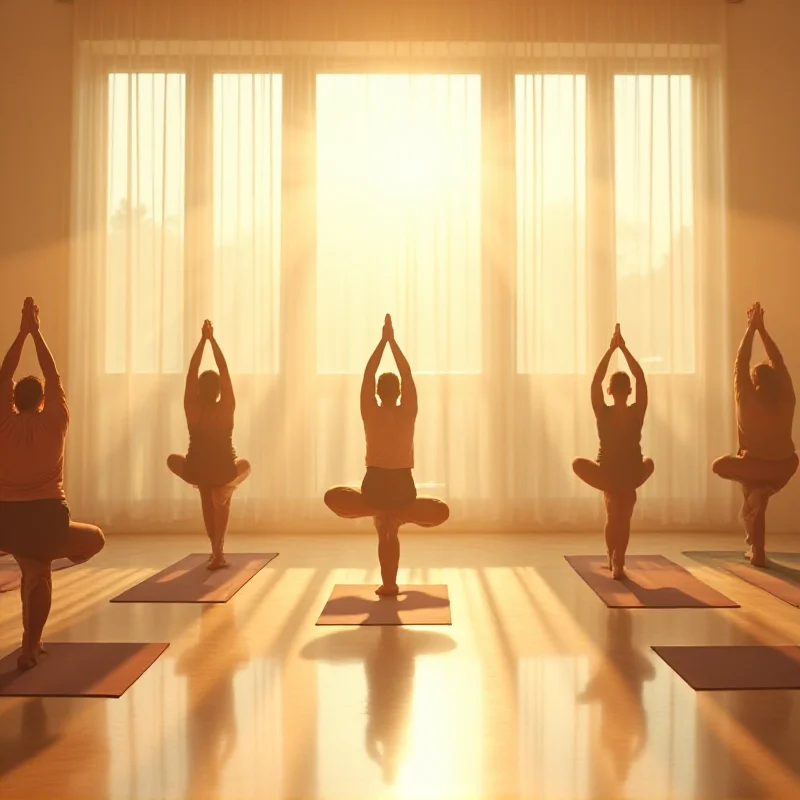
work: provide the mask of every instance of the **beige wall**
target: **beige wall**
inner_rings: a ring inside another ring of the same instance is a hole
[[[800,335],[796,286],[800,259],[800,88],[800,0],[748,0],[728,8],[729,125],[730,259],[731,341],[741,333],[743,308],[753,299],[760,299],[800,386]],[[48,0],[4,0],[0,4],[0,216],[0,342],[9,341],[15,328],[20,299],[30,293],[40,300],[44,322],[58,359],[66,359],[67,310],[66,306],[70,185],[72,6]],[[773,503],[772,524],[785,530],[800,530],[800,478]]]

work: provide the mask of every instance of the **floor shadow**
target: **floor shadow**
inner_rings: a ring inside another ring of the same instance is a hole
[[[408,590],[395,597],[385,597],[357,595],[339,596],[327,602],[322,617],[356,616],[367,615],[363,622],[351,624],[398,626],[411,623],[401,620],[401,613],[444,608],[450,605],[449,597],[438,597],[421,590]],[[414,624],[436,624],[434,623],[421,621]]]
[[[378,629],[337,632],[312,641],[301,652],[301,658],[332,663],[363,662],[367,687],[367,721],[365,733],[365,747],[368,757],[377,764],[387,785],[394,784],[404,757],[414,693],[415,662],[418,657],[444,654],[456,648],[455,640],[443,634],[424,631],[415,631],[400,627],[385,626]]]

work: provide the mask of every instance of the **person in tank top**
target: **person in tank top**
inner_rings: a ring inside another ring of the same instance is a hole
[[[749,549],[745,556],[756,567],[767,567],[765,547],[767,503],[770,497],[785,487],[798,469],[798,460],[792,436],[793,423],[796,400],[792,380],[780,350],[765,328],[763,308],[757,302],[747,310],[747,327],[736,356],[734,367],[734,390],[738,435],[738,453],[715,459],[712,471],[721,478],[740,483],[744,499],[741,515],[745,528]],[[750,368],[753,343],[757,332],[760,336],[768,360]]]
[[[167,458],[167,466],[176,475],[199,490],[205,528],[211,544],[211,553],[207,567],[213,570],[228,566],[224,554],[224,541],[229,519],[231,502],[234,491],[250,474],[250,462],[237,457],[232,441],[234,424],[235,400],[231,378],[225,358],[215,339],[212,322],[205,320],[200,340],[191,359],[187,375],[184,398],[184,407],[189,433],[189,446],[186,455],[172,454]],[[198,374],[206,343],[210,345],[218,371],[209,370]]]
[[[360,490],[352,487],[338,486],[327,491],[324,498],[325,505],[339,517],[350,519],[372,517],[378,536],[378,555],[381,568],[382,584],[377,590],[378,595],[394,595],[398,593],[397,576],[400,554],[398,533],[401,525],[408,524],[430,527],[441,525],[449,518],[449,507],[439,499],[418,496],[412,473],[414,465],[414,433],[418,409],[416,388],[409,364],[395,340],[391,317],[387,313],[380,341],[367,363],[361,387],[360,404],[366,442],[366,471]],[[387,344],[393,355],[400,375],[385,373],[375,380]]]
[[[574,459],[572,466],[575,474],[588,485],[603,492],[606,510],[605,538],[608,557],[608,566],[616,580],[624,577],[625,557],[630,536],[630,524],[637,497],[636,492],[654,472],[654,461],[641,455],[641,434],[648,402],[648,390],[643,370],[628,349],[617,324],[608,350],[599,363],[591,385],[591,400],[596,420],[599,442],[598,456],[595,461],[583,458]],[[632,392],[631,379],[626,372],[616,372],[611,375],[607,390],[613,401],[610,406],[604,401],[602,385],[612,357],[617,348],[622,353],[636,381],[635,403],[629,405],[628,400]]]

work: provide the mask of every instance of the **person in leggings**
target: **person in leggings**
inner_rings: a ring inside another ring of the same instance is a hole
[[[232,442],[234,423],[235,400],[231,378],[225,358],[215,338],[212,323],[207,319],[202,327],[201,338],[190,361],[185,387],[184,407],[189,433],[189,447],[186,455],[173,454],[168,457],[167,466],[178,477],[199,489],[205,528],[211,544],[211,554],[207,568],[214,570],[226,567],[227,562],[224,556],[224,541],[230,513],[230,505],[234,491],[250,474],[250,462],[237,457]],[[198,375],[206,342],[211,346],[218,372],[209,370]]]
[[[436,498],[418,497],[412,473],[414,465],[414,432],[418,408],[417,393],[410,366],[395,340],[391,317],[387,313],[380,342],[367,363],[361,387],[360,403],[366,441],[366,471],[360,490],[350,487],[336,487],[327,491],[324,498],[325,505],[338,516],[349,519],[372,517],[378,536],[378,553],[381,570],[382,584],[377,590],[378,595],[394,595],[398,593],[397,576],[400,554],[398,533],[401,525],[410,523],[425,527],[439,526],[449,518],[449,507]],[[377,371],[387,344],[393,355],[400,375],[384,373],[376,380]]]
[[[781,353],[765,327],[763,310],[757,302],[747,311],[747,328],[736,355],[734,370],[734,391],[738,432],[738,453],[716,459],[712,466],[713,472],[721,478],[740,483],[744,499],[741,515],[746,531],[746,539],[749,549],[745,555],[755,567],[765,567],[767,563],[765,545],[767,504],[770,497],[785,487],[798,469],[798,458],[792,438],[793,421],[796,401],[792,381]],[[750,369],[753,343],[756,333],[760,335],[768,360]]]
[[[628,349],[617,325],[608,350],[599,363],[591,385],[591,400],[596,420],[600,446],[596,462],[580,457],[573,461],[573,470],[580,479],[590,486],[603,492],[606,510],[605,538],[608,557],[608,566],[616,580],[624,577],[625,556],[630,536],[630,524],[637,497],[636,492],[654,472],[653,460],[643,458],[641,448],[641,434],[648,402],[648,390],[643,370]],[[617,348],[622,353],[636,381],[635,402],[629,406],[628,401],[632,391],[630,376],[624,372],[616,372],[611,375],[607,390],[614,403],[607,405],[603,397],[602,385],[612,357]]]
[[[96,526],[72,521],[63,486],[65,442],[70,419],[66,397],[54,359],[40,331],[39,310],[31,297],[24,301],[20,330],[0,367],[0,551],[10,553],[18,563],[22,573],[21,588],[23,634],[17,665],[22,671],[34,667],[43,653],[42,634],[51,609],[52,595],[51,563],[55,559],[66,558],[77,564],[87,561],[103,549],[105,542],[102,531]],[[35,376],[24,377],[15,383],[14,378],[26,339],[30,336],[33,341],[44,381]]]

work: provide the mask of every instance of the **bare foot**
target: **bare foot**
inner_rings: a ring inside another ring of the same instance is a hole
[[[623,566],[615,566],[612,572],[612,576],[614,580],[623,580],[626,576],[625,570]]]
[[[30,649],[23,645],[22,651],[17,659],[17,666],[20,671],[26,671],[31,669],[37,665],[38,661],[38,657],[47,652],[40,641],[34,648]]]
[[[208,570],[217,570],[229,567],[229,565],[224,556],[220,555],[218,556],[212,556],[209,560],[207,567]]]
[[[763,568],[767,568],[767,561],[765,553],[757,553],[751,550],[746,555],[753,566]]]
[[[608,557],[608,562],[607,566],[609,571],[613,571],[613,554],[609,551],[607,555]]]
[[[389,585],[384,584],[379,587],[375,592],[378,596],[397,596],[399,593],[399,588],[397,584]]]

